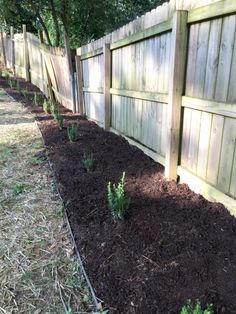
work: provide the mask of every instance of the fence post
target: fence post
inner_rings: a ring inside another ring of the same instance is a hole
[[[15,52],[14,37],[14,29],[12,25],[10,28],[10,30],[11,44],[12,60],[12,69],[14,76],[15,74]]]
[[[29,56],[28,52],[27,35],[26,26],[24,23],[23,27],[23,31],[24,47],[24,61],[25,73],[25,77],[26,81],[30,81],[29,63]]]
[[[66,54],[68,66],[69,70],[71,90],[72,98],[72,110],[75,114],[76,110],[76,106],[75,93],[74,74],[72,62],[71,50],[70,49],[68,36],[65,34],[64,38]]]
[[[111,55],[110,44],[104,44],[103,48],[104,64],[104,128],[105,130],[109,130],[110,126],[110,105],[111,99],[110,99],[111,71]]]
[[[168,113],[167,118],[167,143],[166,150],[165,171],[165,175],[168,179],[173,180],[177,180],[177,170],[179,154],[179,150],[181,119],[181,110],[182,96],[184,87],[185,71],[186,60],[187,42],[187,21],[188,11],[178,10],[174,13],[173,20],[172,36],[171,45],[171,55],[169,89]]]
[[[3,33],[1,30],[1,39],[2,53],[3,61],[5,68],[6,66],[6,55],[4,42]]]
[[[83,91],[83,85],[82,72],[81,61],[81,57],[80,55],[76,55],[75,57],[76,67],[77,82],[77,86],[78,94],[77,92],[78,98],[78,111],[82,116],[85,112],[84,108]]]

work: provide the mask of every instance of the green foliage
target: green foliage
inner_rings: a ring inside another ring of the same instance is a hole
[[[79,123],[77,122],[75,123],[74,123],[69,126],[68,125],[67,131],[68,137],[70,141],[70,142],[74,142],[78,139],[77,138]]]
[[[60,113],[59,111],[55,111],[53,114],[54,120],[56,121],[59,128],[61,131],[63,128],[63,118]]]
[[[50,106],[50,110],[53,115],[54,115],[58,114],[59,110],[58,112],[58,108],[56,104],[50,100],[49,99]]]
[[[11,78],[8,79],[8,84],[12,90],[14,83],[15,82],[11,80]]]
[[[128,210],[130,203],[130,199],[125,198],[125,173],[124,171],[121,179],[117,186],[115,184],[111,185],[111,182],[109,182],[107,187],[108,195],[108,203],[110,210],[111,208],[112,215],[115,220],[124,218]]]
[[[10,26],[13,26],[17,33],[22,31],[22,24],[26,24],[28,31],[37,34],[38,30],[44,30],[48,44],[64,46],[63,38],[66,31],[69,38],[71,48],[76,48],[87,42],[101,37],[105,35],[124,24],[132,20],[138,16],[152,9],[166,1],[167,0],[121,0],[117,1],[111,0],[90,1],[84,0],[39,0],[10,0],[0,0],[0,19],[5,22],[2,28],[5,31],[9,31]]]
[[[25,189],[23,184],[17,184],[13,187],[12,192],[13,196],[16,196],[24,192]]]
[[[50,107],[51,109],[50,102],[50,101],[46,99],[44,99],[43,105],[43,109],[45,113],[49,114],[50,112]]]
[[[180,314],[213,314],[212,305],[208,305],[206,309],[202,309],[201,304],[199,300],[198,301],[197,299],[195,304],[190,300],[188,300],[187,303],[187,305],[183,306],[182,310],[181,310]]]
[[[22,93],[25,98],[28,96],[28,91],[27,86],[23,91],[22,89]]]
[[[34,96],[34,103],[35,107],[38,107],[39,105],[39,96],[35,91]]]
[[[92,168],[94,163],[93,154],[91,153],[86,153],[84,154],[83,163],[87,171],[90,171]]]

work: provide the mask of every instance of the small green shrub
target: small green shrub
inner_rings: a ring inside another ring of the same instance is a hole
[[[50,101],[50,110],[53,115],[55,115],[59,112],[58,109],[57,105],[50,100],[49,103]]]
[[[22,91],[23,96],[26,98],[28,95],[28,90],[26,86],[25,90]]]
[[[43,109],[45,113],[49,114],[50,112],[50,104],[49,100],[45,99],[44,100],[43,105]]]
[[[35,107],[38,107],[39,105],[39,96],[35,91],[34,96],[34,103]]]
[[[12,192],[13,196],[16,196],[24,192],[25,189],[23,184],[17,184],[13,187]]]
[[[78,139],[77,138],[79,123],[77,122],[75,123],[74,123],[69,126],[68,125],[67,131],[68,137],[70,141],[70,142],[74,142]]]
[[[117,186],[115,184],[111,185],[111,182],[109,182],[107,187],[108,195],[108,203],[110,210],[111,208],[112,215],[115,220],[124,218],[128,210],[130,203],[130,199],[125,198],[125,173],[124,171],[121,179]]]
[[[59,111],[55,111],[53,114],[54,119],[56,122],[60,130],[64,129],[63,128],[63,118],[60,113]]]
[[[13,88],[14,82],[15,81],[12,81],[9,77],[8,83],[11,89]]]
[[[86,153],[84,154],[83,163],[87,171],[90,171],[92,169],[94,161],[93,156],[93,154],[91,153]]]
[[[208,305],[206,309],[202,309],[201,304],[199,300],[198,301],[197,299],[195,304],[190,300],[188,300],[187,303],[187,305],[183,306],[182,310],[181,310],[180,314],[213,314],[212,305]]]

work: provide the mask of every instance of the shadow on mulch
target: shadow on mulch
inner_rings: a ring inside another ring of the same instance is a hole
[[[98,297],[104,300],[111,313],[170,314],[178,314],[187,299],[199,299],[203,305],[213,303],[215,313],[223,313],[232,314],[236,313],[236,220],[221,204],[208,202],[202,197],[192,192],[187,185],[166,181],[163,175],[164,168],[152,160],[121,137],[105,131],[93,123],[86,120],[64,108],[59,108],[65,119],[65,128],[60,132],[54,121],[39,108],[33,108],[33,101],[24,99],[21,94],[14,93],[15,100],[22,101],[34,112],[45,141],[57,180],[58,187],[68,208],[70,221],[78,245],[84,257],[85,267],[96,291]],[[131,204],[128,216],[124,221],[114,223],[107,205],[107,182],[118,182],[124,170],[126,174],[126,191],[131,200]],[[66,126],[73,120],[80,120],[78,140],[74,143],[68,142]],[[95,163],[93,171],[87,173],[82,161],[84,153],[93,153]],[[6,88],[6,81],[1,78],[0,83],[2,87]],[[39,90],[30,84],[24,83],[30,89]],[[11,89],[6,91],[13,96]]]

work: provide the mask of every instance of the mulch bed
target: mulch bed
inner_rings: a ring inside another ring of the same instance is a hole
[[[187,185],[168,182],[163,176],[163,167],[152,160],[121,137],[105,131],[92,122],[72,113],[67,109],[59,107],[65,121],[65,127],[74,120],[80,120],[78,141],[69,144],[66,127],[60,132],[51,116],[44,113],[41,107],[37,108],[33,107],[33,94],[26,99],[18,92],[7,89],[6,79],[2,78],[0,84],[17,100],[26,104],[35,115],[44,138],[55,173],[60,192],[67,205],[70,220],[76,240],[84,258],[84,264],[98,297],[102,299],[111,313],[178,314],[188,299],[199,299],[203,305],[213,303],[215,313],[236,314],[236,221],[221,204],[209,202],[189,189]],[[126,191],[131,200],[129,214],[124,221],[114,222],[107,204],[107,181],[118,182],[124,170],[126,173]],[[82,162],[84,154],[92,152],[95,160],[94,171],[87,172]],[[23,88],[27,85],[29,90],[39,92],[35,86],[20,80]]]

